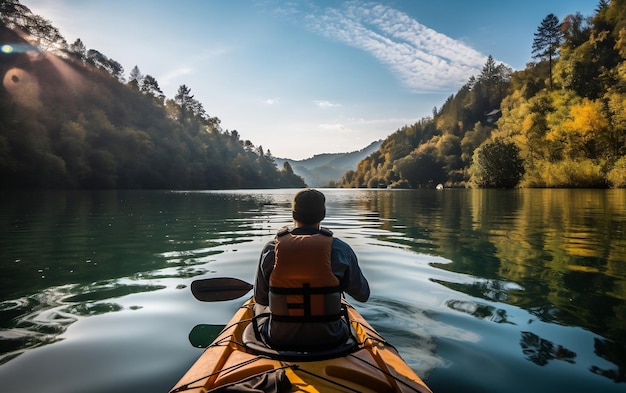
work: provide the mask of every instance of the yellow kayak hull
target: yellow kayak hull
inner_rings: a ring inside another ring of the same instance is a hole
[[[353,349],[346,354],[320,360],[314,353],[308,358],[309,354],[300,354],[296,356],[274,356],[262,353],[244,343],[244,332],[254,316],[254,300],[250,298],[235,314],[227,326],[172,389],[170,393],[179,392],[202,393],[232,385],[258,375],[283,370],[291,385],[289,392],[359,392],[363,393],[406,392],[432,393],[428,387],[400,356],[395,348],[386,342],[365,320],[353,307],[346,303],[349,318],[357,341]]]

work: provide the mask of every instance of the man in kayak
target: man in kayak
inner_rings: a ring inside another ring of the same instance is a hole
[[[347,243],[333,236],[332,232],[320,226],[326,212],[324,194],[315,189],[304,189],[295,194],[292,204],[293,227],[282,228],[272,241],[268,242],[261,253],[254,289],[257,315],[269,312],[269,318],[260,324],[261,334],[268,345],[276,349],[293,350],[330,349],[345,342],[349,336],[349,327],[343,316],[341,306],[341,296],[344,291],[358,301],[366,302],[370,294],[369,285],[361,270],[355,253]]]

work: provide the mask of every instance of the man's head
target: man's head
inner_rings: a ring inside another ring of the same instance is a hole
[[[326,209],[325,208],[325,197],[323,193],[314,189],[305,189],[298,192],[294,197],[292,204],[292,215],[294,220],[305,225],[315,225],[322,221],[325,216]]]

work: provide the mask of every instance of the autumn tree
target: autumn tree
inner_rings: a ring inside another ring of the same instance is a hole
[[[579,11],[574,14],[570,14],[566,16],[560,26],[563,39],[563,46],[574,48],[580,46],[589,39],[590,29],[588,18],[585,18]]]
[[[616,188],[626,188],[626,155],[617,160],[613,168],[608,172],[607,178],[611,185]]]
[[[594,159],[599,157],[600,150],[606,151],[610,146],[608,138],[609,124],[603,113],[603,106],[602,102],[585,99],[579,104],[573,105],[570,110],[570,118],[561,125],[567,135],[568,147],[568,157],[573,158],[581,156],[585,158]]]

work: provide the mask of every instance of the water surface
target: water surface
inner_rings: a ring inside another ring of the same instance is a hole
[[[624,392],[626,381],[626,190],[418,190],[327,190],[327,219],[322,223],[353,246],[373,290],[368,303],[353,302],[371,324],[385,336],[436,392],[520,392],[585,391]],[[166,392],[202,352],[191,346],[187,336],[196,324],[225,324],[244,299],[220,303],[200,303],[193,298],[188,287],[197,278],[232,276],[252,282],[260,249],[280,227],[290,223],[290,201],[296,190],[205,192],[134,191],[10,192],[0,193],[0,380],[5,392]]]

